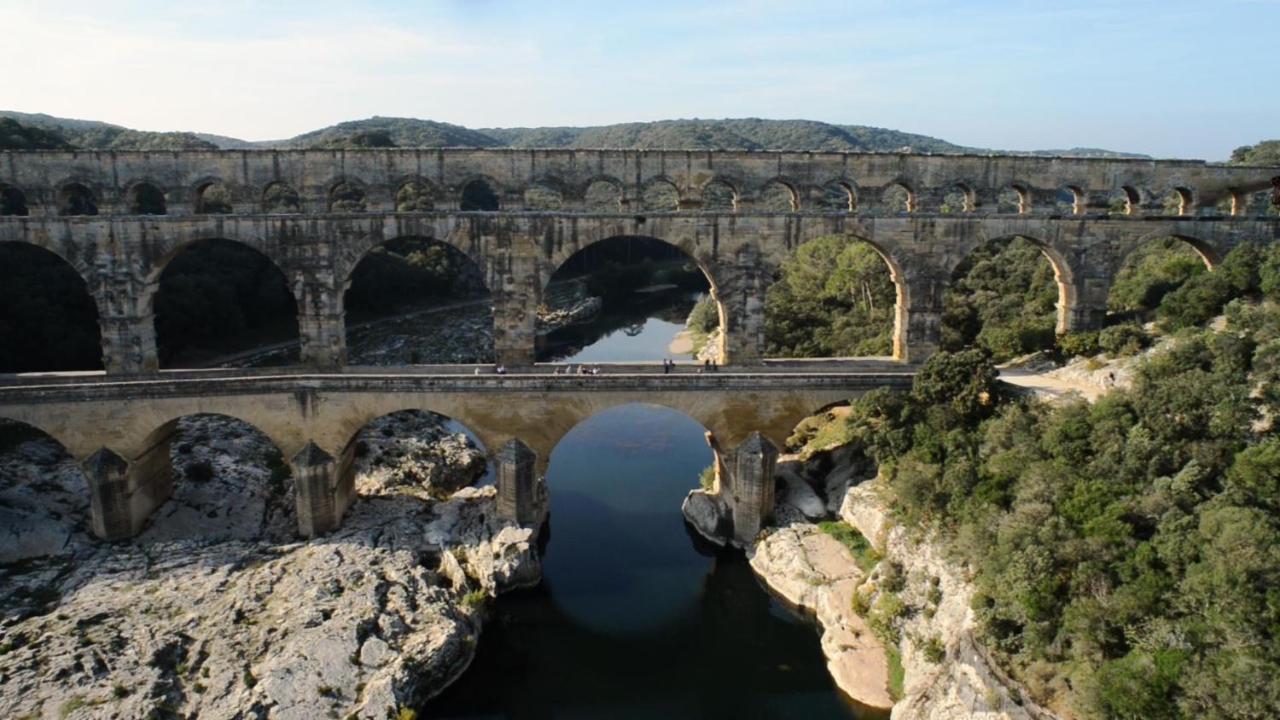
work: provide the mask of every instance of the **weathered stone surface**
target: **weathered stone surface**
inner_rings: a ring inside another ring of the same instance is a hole
[[[475,589],[490,592],[537,580],[534,532],[497,521],[494,488],[466,488],[447,500],[430,500],[401,486],[362,496],[351,508],[342,530],[304,544],[293,540],[292,499],[286,487],[275,482],[268,456],[280,457],[264,438],[224,419],[193,418],[181,422],[172,452],[179,477],[171,500],[133,542],[111,545],[62,539],[82,537],[86,506],[59,501],[22,515],[60,528],[51,546],[20,545],[19,553],[46,553],[0,569],[0,604],[6,620],[0,627],[0,717],[141,718],[161,709],[199,718],[312,718],[330,715],[379,719],[440,690],[469,664],[483,619],[461,597]],[[1,479],[22,468],[20,478],[60,484],[79,474],[75,462],[63,456],[40,465],[51,442],[37,440],[35,446],[0,456]],[[0,483],[0,501],[23,496],[20,483]]]
[[[893,525],[888,508],[881,499],[875,481],[851,489],[843,505],[842,517],[883,548],[884,560],[861,590],[874,602],[875,593],[884,591],[878,580],[883,563],[900,564],[907,581],[898,597],[911,609],[900,622],[902,662],[905,670],[904,697],[893,707],[893,720],[1043,720],[1055,716],[1030,704],[1025,691],[1018,689],[1019,702],[1014,701],[1010,685],[987,658],[975,636],[976,621],[971,606],[973,589],[961,569],[948,562],[931,543],[914,541],[903,527]],[[945,657],[936,665],[928,659],[923,646],[934,639],[945,648]]]
[[[726,545],[732,536],[732,517],[728,507],[719,495],[700,490],[693,490],[686,497],[681,506],[682,513],[691,526],[706,539],[718,545]]]
[[[794,508],[809,520],[817,520],[826,517],[828,513],[826,503],[797,471],[798,462],[794,460],[783,461],[781,457],[776,470],[776,477],[781,481],[783,490],[777,501],[781,505],[788,505]]]
[[[900,308],[893,355],[901,360],[922,361],[938,347],[942,294],[958,261],[985,240],[1020,235],[1041,243],[1060,280],[1058,330],[1098,327],[1105,317],[1107,291],[1126,254],[1150,237],[1186,236],[1214,262],[1239,241],[1274,239],[1277,220],[1215,217],[1217,202],[1270,187],[1278,168],[1214,165],[1201,162],[1066,158],[812,153],[569,150],[523,151],[446,149],[426,150],[207,152],[5,152],[0,182],[24,196],[30,217],[0,218],[0,241],[30,242],[62,255],[84,276],[102,315],[104,362],[109,372],[152,372],[158,367],[149,283],[181,246],[197,238],[218,237],[243,242],[265,253],[290,280],[300,311],[301,359],[309,367],[334,368],[347,363],[342,295],[354,267],[369,249],[398,236],[431,237],[452,245],[475,260],[493,297],[493,353],[496,361],[513,366],[532,364],[541,297],[553,272],[583,247],[620,235],[657,236],[688,252],[707,274],[723,318],[719,355],[724,363],[757,362],[764,352],[764,296],[778,266],[803,241],[831,233],[869,240],[885,255],[907,304]],[[141,179],[171,199],[164,216],[131,216],[128,197]],[[85,188],[104,217],[60,217],[59,197],[72,181]],[[462,187],[482,177],[500,199],[493,212],[459,212]],[[231,192],[232,214],[203,216],[194,199],[212,178]],[[738,195],[734,211],[700,212],[702,191],[716,180],[728,181]],[[653,181],[673,182],[679,199],[670,211],[647,212],[636,203]],[[556,213],[526,208],[523,193],[552,176],[563,197]],[[263,213],[267,186],[292,186],[305,213]],[[792,195],[792,213],[769,212],[756,207],[759,194],[780,181]],[[430,188],[431,206],[398,213],[396,196],[405,183]],[[601,181],[616,190],[619,205],[604,213],[585,205],[588,188]],[[1110,193],[1123,188],[1138,200],[1126,215],[1108,216]],[[960,188],[970,212],[950,216],[939,211],[947,191]],[[333,202],[335,188],[361,187],[363,212]],[[887,189],[909,187],[908,214],[884,203]],[[996,197],[1010,189],[1020,194],[1019,214],[1000,214]],[[1165,212],[1159,200],[1172,191],[1184,197],[1175,217],[1151,217]],[[843,192],[850,201],[833,208],[822,200],[830,189]],[[1064,188],[1075,196],[1069,215],[1057,203]]]
[[[839,688],[858,703],[873,708],[888,709],[894,704],[888,690],[888,665],[884,649],[861,618],[853,613],[851,600],[854,589],[863,581],[863,575],[844,546],[812,524],[797,523],[772,529],[747,551],[751,566],[769,587],[792,606],[814,616],[822,627],[822,648],[828,662],[828,669]]]

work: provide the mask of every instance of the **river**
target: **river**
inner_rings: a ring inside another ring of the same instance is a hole
[[[759,584],[741,552],[718,549],[687,530],[679,505],[712,458],[700,424],[674,410],[648,405],[628,405],[599,412],[566,435],[551,455],[548,473],[551,507],[541,585],[501,597],[483,633],[475,662],[457,683],[421,710],[430,718],[859,718],[833,685],[820,650],[817,628],[780,605]],[[554,342],[571,362],[655,360],[669,355],[665,347],[684,326],[669,319],[687,312],[697,295],[680,294],[676,304],[646,310],[647,317],[620,318],[616,312],[576,331],[574,343]],[[584,348],[581,341],[594,335],[600,339]]]
[[[632,301],[623,306],[608,303],[592,321],[558,329],[538,339],[538,362],[554,361],[576,363],[659,361],[664,358],[688,360],[689,356],[677,357],[667,348],[677,334],[685,329],[685,320],[702,293],[676,290],[649,293],[632,293]]]

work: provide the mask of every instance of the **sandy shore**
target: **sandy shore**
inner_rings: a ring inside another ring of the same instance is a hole
[[[668,350],[671,354],[676,355],[690,356],[693,352],[693,340],[691,332],[687,330],[681,330],[668,345]]]

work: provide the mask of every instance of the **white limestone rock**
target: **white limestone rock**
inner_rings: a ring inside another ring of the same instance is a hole
[[[437,502],[408,487],[362,496],[350,509],[340,530],[308,542],[294,539],[292,497],[273,488],[270,465],[262,465],[270,444],[220,420],[183,421],[172,452],[176,469],[207,461],[216,474],[205,480],[177,478],[171,512],[159,512],[139,537],[128,543],[71,543],[69,551],[0,567],[0,649],[0,717],[136,718],[159,710],[208,719],[255,717],[287,718],[348,717],[379,719],[436,694],[465,670],[473,655],[483,618],[462,596],[479,588],[490,593],[538,579],[535,532],[497,521],[494,488],[467,489]],[[45,478],[47,470],[23,454],[0,456],[0,468],[29,467],[26,476]],[[442,452],[434,462],[454,463],[467,473],[466,456]],[[245,458],[242,467],[228,459]]]

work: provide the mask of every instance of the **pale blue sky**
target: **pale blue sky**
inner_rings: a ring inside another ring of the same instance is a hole
[[[431,2],[317,2],[0,0],[0,65],[6,68],[0,108],[109,121],[146,130],[191,129],[253,139],[272,139],[375,114],[427,118],[472,126],[581,125],[682,117],[800,118],[897,128],[975,146],[1013,149],[1094,146],[1168,156],[1224,159],[1235,146],[1280,136],[1280,0],[1015,2],[906,0],[730,2],[518,2],[490,0]]]

